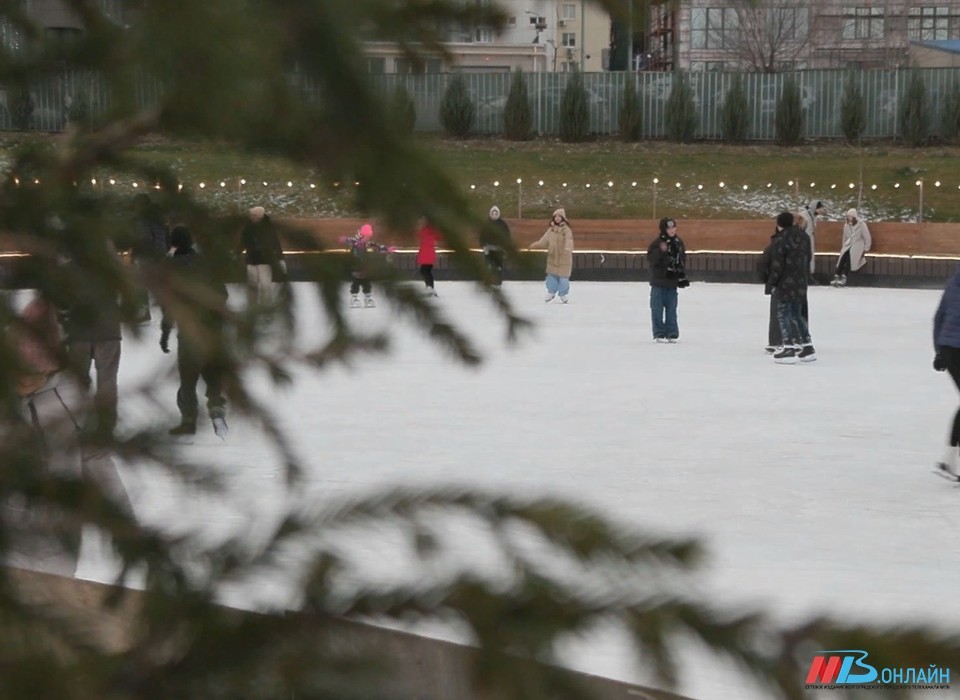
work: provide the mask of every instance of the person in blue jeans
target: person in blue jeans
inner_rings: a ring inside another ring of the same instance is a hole
[[[677,317],[678,297],[678,289],[688,287],[689,283],[685,271],[685,247],[683,241],[677,234],[677,226],[674,219],[666,217],[659,221],[660,234],[648,247],[647,256],[650,272],[650,302],[653,338],[656,343],[676,343],[679,337],[679,329]]]

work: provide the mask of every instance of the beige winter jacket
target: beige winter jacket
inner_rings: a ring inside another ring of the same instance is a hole
[[[850,262],[852,271],[857,271],[866,263],[865,254],[871,249],[872,243],[871,235],[864,220],[860,219],[853,225],[844,223],[842,245],[839,255],[842,256],[846,251],[850,250]]]
[[[555,211],[551,221],[551,225],[539,240],[529,246],[530,249],[546,248],[547,252],[546,274],[567,278],[571,277],[573,260],[574,243],[572,231],[566,221],[565,212],[562,208]],[[563,218],[563,223],[558,225],[552,222],[557,215]]]

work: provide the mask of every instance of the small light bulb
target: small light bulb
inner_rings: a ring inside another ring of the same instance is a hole
[[[522,184],[522,178],[517,178],[516,182],[518,183],[516,184]]]
[[[538,183],[539,186],[543,186],[544,185],[544,181],[543,180],[539,180]]]
[[[566,188],[567,187],[567,183],[565,181],[563,184],[562,182],[562,187]]]
[[[247,181],[245,179],[241,178],[240,183],[242,185],[246,185]]]
[[[742,187],[743,190],[746,191],[748,190],[748,185],[744,184]]]
[[[287,182],[287,187],[289,188],[293,186],[292,180]]]
[[[850,188],[848,189],[854,189],[855,185],[854,183],[849,183],[848,187]]]
[[[476,189],[476,185],[472,184],[471,183],[470,188],[471,190],[475,190]]]
[[[917,180],[915,184],[918,186],[920,186],[922,184],[922,180]]]
[[[39,179],[35,179],[34,182],[34,184],[39,185],[40,183]]]
[[[632,187],[636,187],[638,183],[636,181],[632,181],[631,184]]]
[[[934,182],[936,188],[941,186],[941,181],[938,180]]]
[[[268,186],[268,182],[267,181],[263,181],[262,184],[264,187]]]
[[[815,182],[811,182],[810,185],[811,188],[815,187],[816,183]]]
[[[309,189],[316,189],[316,184],[314,183],[310,183],[309,187],[311,188]]]
[[[659,183],[659,179],[655,177],[654,179],[653,177],[653,184],[655,184],[655,185]]]
[[[614,182],[612,181],[608,181],[607,185],[611,188],[614,186]]]
[[[835,184],[831,184],[830,188],[832,189],[836,189],[837,185]]]
[[[178,186],[178,192],[181,192],[183,188],[183,184],[181,183],[179,183]]]
[[[703,186],[702,184],[698,184],[697,186],[698,190],[703,190]]]
[[[139,186],[140,185],[136,182],[133,182],[132,185],[133,188],[138,188]]]
[[[110,178],[109,183],[109,184],[114,185],[116,184],[116,180],[114,178]]]
[[[723,188],[725,187],[725,183],[723,181],[719,182],[719,188]]]
[[[681,184],[680,182],[676,182],[675,185],[676,188],[681,188]]]
[[[794,181],[793,180],[789,180],[788,182],[788,186],[792,186],[794,185]]]
[[[225,181],[221,181],[220,184],[221,188],[224,188],[226,185]]]
[[[768,182],[766,185],[767,188],[771,188],[772,187],[772,183]]]
[[[494,181],[494,187],[498,187],[500,183],[498,182],[500,181]]]
[[[204,189],[206,185],[204,185],[206,184],[202,182],[198,184],[200,189]]]
[[[874,184],[870,186],[872,190],[876,190],[878,185]]]
[[[586,183],[585,187],[588,189],[591,187],[590,183]]]
[[[97,183],[97,179],[96,178],[92,178],[91,180],[91,184],[94,185],[98,184]]]
[[[899,189],[900,187],[900,183],[895,183],[894,186],[895,189]]]

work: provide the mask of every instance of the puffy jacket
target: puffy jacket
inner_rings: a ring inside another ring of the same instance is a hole
[[[960,348],[960,268],[959,268],[950,279],[942,296],[934,317],[933,338],[935,351],[939,352],[942,346]]]
[[[775,291],[779,301],[801,302],[806,297],[810,255],[810,239],[804,230],[796,226],[791,226],[773,238],[770,259],[770,272],[767,282],[770,289]]]

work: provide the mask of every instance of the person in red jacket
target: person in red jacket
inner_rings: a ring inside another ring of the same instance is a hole
[[[417,257],[417,264],[426,286],[428,296],[437,296],[433,274],[433,269],[437,259],[436,247],[441,238],[441,234],[432,224],[428,217],[424,216],[420,218],[418,234],[419,246]]]

